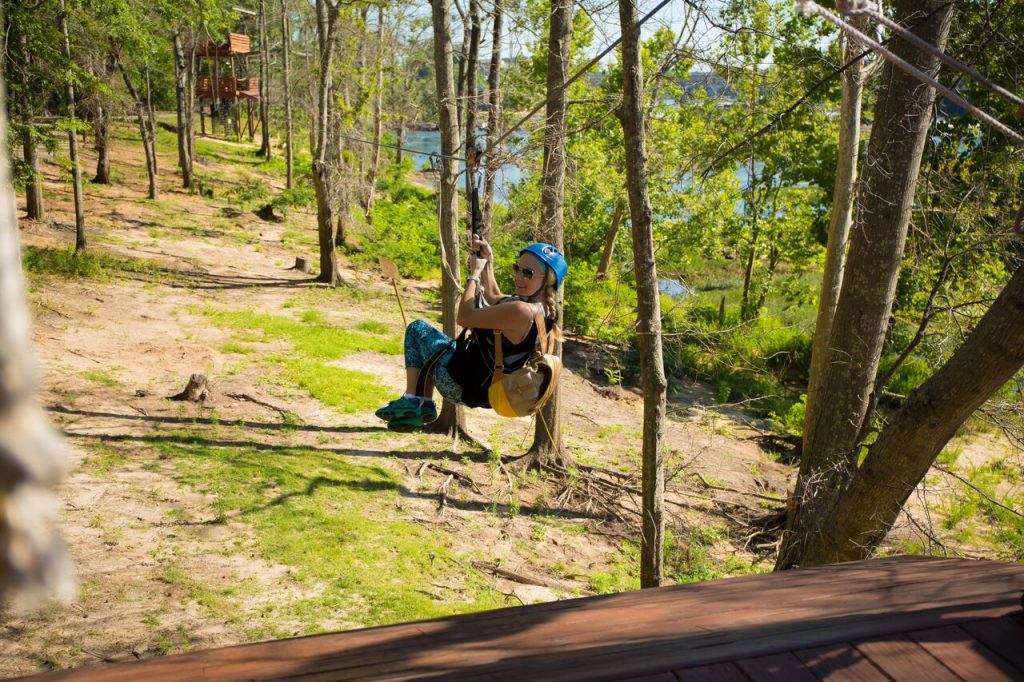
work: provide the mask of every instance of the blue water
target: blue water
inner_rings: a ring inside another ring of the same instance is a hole
[[[413,161],[415,170],[430,169],[430,154],[441,154],[440,133],[436,131],[410,131],[406,135],[404,147],[415,151],[409,155]],[[523,179],[523,174],[520,168],[513,164],[505,164],[498,169],[495,179],[495,200],[502,205],[508,206],[508,196],[512,187]],[[460,161],[460,172],[465,172],[465,163]]]
[[[415,170],[430,169],[430,154],[441,154],[440,131],[433,131],[411,131],[406,134],[404,147],[415,151],[409,155],[413,161]],[[509,194],[512,187],[523,179],[523,171],[514,164],[507,164],[500,167],[496,175],[495,188],[495,197],[497,202],[507,207]],[[747,191],[750,175],[747,163],[741,163],[736,167],[735,172],[740,181],[741,192]],[[672,186],[681,190],[693,185],[693,175],[688,173]],[[743,213],[745,201],[740,197],[735,204],[738,213]],[[758,173],[763,167],[762,162],[756,162],[755,169]],[[460,171],[465,171],[465,164],[460,161]]]

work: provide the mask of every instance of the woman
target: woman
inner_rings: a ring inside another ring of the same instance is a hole
[[[438,418],[432,395],[435,386],[446,400],[472,407],[490,407],[487,392],[494,366],[494,330],[501,331],[506,370],[512,371],[525,362],[536,343],[537,333],[534,313],[540,310],[549,329],[554,321],[556,295],[569,268],[562,253],[551,244],[535,243],[523,248],[514,266],[515,296],[504,296],[499,289],[492,270],[486,266],[492,261],[491,246],[476,234],[471,243],[466,285],[458,308],[457,323],[468,330],[487,330],[483,333],[463,333],[456,342],[421,320],[410,323],[405,334],[406,394],[375,412],[376,416],[387,422],[389,430],[404,432],[413,431]],[[480,287],[488,306],[476,307],[477,292]],[[422,369],[435,359],[432,369],[421,379]]]

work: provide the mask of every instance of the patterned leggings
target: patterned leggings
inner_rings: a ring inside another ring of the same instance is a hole
[[[408,325],[405,333],[404,344],[405,364],[406,368],[422,368],[433,355],[442,348],[448,349],[434,366],[431,376],[435,386],[445,399],[457,403],[461,403],[462,389],[452,378],[448,370],[448,364],[455,352],[455,341],[422,320],[416,320]]]

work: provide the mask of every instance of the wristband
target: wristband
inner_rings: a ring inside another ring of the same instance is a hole
[[[479,285],[480,281],[480,277],[475,275],[469,275],[471,276],[467,276],[467,286],[470,281],[474,281],[478,283]]]

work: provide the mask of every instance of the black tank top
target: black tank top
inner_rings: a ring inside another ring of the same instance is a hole
[[[462,403],[469,407],[479,407],[490,408],[488,392],[494,369],[494,329],[464,329],[456,341],[456,349],[448,364],[449,375],[462,387]],[[502,348],[506,372],[514,371],[520,368],[528,358],[537,341],[537,323],[533,322],[529,331],[523,341],[513,344],[502,334]],[[553,320],[544,319],[548,329],[552,328]],[[506,297],[502,302],[510,300],[524,300],[517,297]]]

